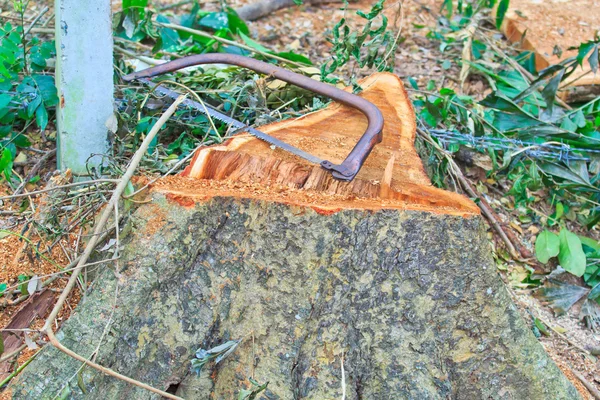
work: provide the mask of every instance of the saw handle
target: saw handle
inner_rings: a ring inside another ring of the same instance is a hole
[[[321,162],[321,166],[332,173],[333,177],[340,180],[351,181],[359,171],[368,156],[376,144],[382,142],[382,132],[384,121],[382,113],[374,104],[358,96],[305,76],[268,63],[239,55],[220,53],[209,53],[185,57],[124,76],[122,80],[129,81],[141,78],[148,78],[196,65],[221,63],[240,66],[278,79],[319,94],[356,109],[365,115],[368,121],[367,129],[344,161],[339,165],[326,160]]]

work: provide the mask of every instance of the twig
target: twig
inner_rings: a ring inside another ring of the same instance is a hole
[[[217,136],[222,140],[222,139],[207,108],[205,104],[199,96],[199,95],[186,85],[174,81],[168,80],[164,80],[157,83],[153,89],[153,90],[157,87],[165,83],[173,84],[182,88],[192,95],[197,101],[197,102],[201,104],[212,128]],[[207,135],[208,137],[208,132]]]
[[[25,344],[23,344],[12,352],[2,356],[1,358],[0,356],[0,363],[2,363],[18,355],[27,345]]]
[[[21,183],[14,192],[13,195],[18,195],[25,186],[27,182],[28,182],[36,175],[39,170],[45,163],[47,161],[52,157],[56,155],[56,149],[53,149],[46,152],[36,163],[31,169]],[[32,193],[28,193],[29,195]]]
[[[118,46],[114,45],[113,48],[118,52],[128,56],[131,57],[135,58],[145,63],[156,66],[162,64],[160,61],[152,58],[136,54],[128,50],[122,48]]]
[[[42,16],[48,11],[49,11],[49,7],[45,6],[35,18],[31,23],[29,27],[25,30],[24,35],[27,35],[37,23]]]
[[[33,28],[31,29],[31,33],[52,34],[55,34],[55,29],[53,28],[47,28],[43,27],[45,28]]]
[[[125,199],[132,200],[132,198],[147,188],[158,180],[170,174],[182,165],[188,160],[195,155],[198,150],[203,147],[213,143],[212,141],[208,141],[200,144],[186,156],[180,160],[171,168],[161,176],[154,178],[147,183],[146,184],[129,195],[123,195],[122,197]]]
[[[1,382],[0,383],[0,388],[5,385],[23,370],[39,353],[42,350],[40,349],[31,357],[25,362],[21,365],[12,373]]]
[[[57,272],[52,273],[38,276],[38,280],[39,279],[58,276],[72,271],[75,269],[72,267],[67,267]],[[3,293],[6,294],[17,294],[22,292],[16,288],[23,284],[28,283],[32,279],[28,279],[18,283],[19,284],[8,287]],[[84,267],[89,267],[98,265],[118,260],[115,256],[111,258],[102,260],[90,263],[85,264]],[[42,283],[42,288],[53,282],[55,279],[48,279]],[[69,264],[71,266],[75,266],[78,261],[78,257]],[[13,302],[7,305],[11,306],[16,304]],[[27,298],[30,294],[22,296]]]
[[[66,286],[50,314],[46,320],[42,330],[48,337],[51,344],[61,351],[75,359],[84,363],[91,367],[111,376],[171,399],[181,399],[181,398],[148,385],[93,362],[67,348],[59,342],[54,333],[52,325],[65,303],[69,295],[77,282],[77,278],[99,240],[100,235],[110,216],[113,213],[114,205],[120,198],[151,142],[162,127],[173,114],[181,102],[187,97],[182,95],[171,105],[159,119],[148,134],[134,155],[128,167],[114,191],[109,202],[100,217],[94,231]]]
[[[35,195],[45,193],[52,191],[57,190],[68,188],[76,186],[87,185],[92,185],[96,183],[116,183],[120,181],[117,179],[106,179],[102,179],[90,180],[86,181],[70,183],[70,184],[63,185],[41,190],[29,192],[24,194],[11,195],[7,196],[1,196],[0,200],[6,200]]]
[[[302,68],[309,66],[302,63],[295,62],[276,55],[265,52],[237,42],[215,36],[202,31],[189,28],[180,25],[168,23],[164,23],[153,21],[154,24],[167,28],[178,30],[186,32],[203,37],[211,39],[221,43],[241,48],[251,52],[259,54],[267,58],[273,59]]]
[[[571,370],[574,376],[581,381],[581,382],[595,399],[600,400],[600,391],[581,374],[577,371],[571,368]]]
[[[547,326],[556,334],[562,339],[570,345],[576,348],[585,354],[589,356],[593,355],[592,354],[584,348],[573,341],[566,336],[554,327],[548,322],[539,316],[537,318],[543,323]]]
[[[114,40],[117,41],[137,47],[143,49],[150,51],[153,51],[153,47],[129,40],[123,38],[117,37],[115,37]],[[163,50],[159,50],[155,53],[159,54],[163,54],[174,58],[182,58],[185,57],[177,53],[167,52]]]

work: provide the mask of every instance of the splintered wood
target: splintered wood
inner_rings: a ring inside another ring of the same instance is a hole
[[[344,182],[333,179],[330,172],[247,134],[235,136],[223,144],[200,149],[180,177],[166,179],[155,185],[155,190],[168,193],[181,199],[203,200],[219,196],[254,198],[308,206],[324,212],[332,212],[343,209],[380,209],[384,208],[420,210],[458,215],[474,215],[479,213],[477,206],[463,196],[433,187],[414,148],[416,125],[414,111],[400,79],[393,74],[379,73],[367,78],[360,83],[363,90],[360,95],[378,106],[385,118],[382,143],[376,146],[353,182]],[[297,119],[286,120],[260,127],[262,131],[323,159],[337,163],[341,163],[365,131],[368,122],[360,111],[334,102],[324,109]]]

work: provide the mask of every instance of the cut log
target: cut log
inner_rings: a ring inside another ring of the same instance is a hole
[[[582,43],[594,39],[597,29],[596,25],[600,17],[600,9],[594,0],[578,0],[566,2],[561,0],[553,0],[541,2],[536,0],[511,0],[510,5],[505,17],[502,27],[502,31],[510,42],[519,43],[523,49],[532,51],[535,56],[535,68],[540,71],[567,58],[577,55],[577,50],[568,50],[572,47],[577,47]],[[600,76],[592,72],[589,64],[587,61],[562,83],[557,95],[566,102],[579,102],[588,101],[600,95]]]
[[[362,82],[364,96],[379,105],[386,120],[383,143],[377,146],[355,181],[334,182],[326,172],[250,137],[238,137],[199,152],[183,176],[167,179],[153,187],[152,202],[139,207],[132,216],[131,232],[125,240],[119,279],[108,269],[97,278],[94,288],[58,334],[62,344],[89,357],[108,323],[110,328],[95,360],[121,373],[188,399],[236,399],[242,389],[252,389],[251,380],[268,386],[256,398],[275,399],[574,399],[580,396],[548,356],[519,315],[496,272],[478,209],[469,199],[431,187],[414,149],[415,117],[400,80],[391,74],[378,74]],[[365,126],[364,116],[351,109],[335,104],[303,118],[271,124],[262,129],[319,156],[340,162]],[[11,387],[15,399],[53,397],[81,365],[53,348],[45,348]],[[86,368],[70,387],[73,398],[99,398],[151,399],[151,393]],[[189,366],[198,349],[208,350],[231,340],[241,340],[233,352],[218,363],[209,362],[197,377]],[[113,298],[118,285],[120,289],[116,305]]]

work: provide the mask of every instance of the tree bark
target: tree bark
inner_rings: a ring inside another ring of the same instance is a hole
[[[269,386],[257,398],[280,399],[347,399],[574,399],[580,396],[542,348],[517,311],[496,272],[478,208],[466,198],[431,187],[413,148],[415,116],[400,81],[390,74],[380,74],[363,81],[363,96],[378,104],[386,119],[383,142],[376,147],[353,183],[333,182],[327,173],[252,138],[241,136],[198,153],[184,176],[163,180],[153,188],[152,201],[135,210],[122,254],[118,279],[112,270],[104,270],[94,283],[94,288],[57,336],[64,345],[85,356],[92,354],[107,324],[109,328],[95,361],[141,381],[190,399],[237,398],[242,389],[251,389],[250,379]],[[329,160],[342,158],[365,125],[359,112],[336,104],[304,118],[268,125],[262,129]],[[81,365],[53,348],[45,348],[11,387],[15,399],[53,398]],[[68,385],[72,398],[153,398],[152,394],[88,368]],[[207,364],[198,377],[191,371],[190,362],[199,348],[207,350],[231,340],[242,340],[235,350],[221,362]]]

